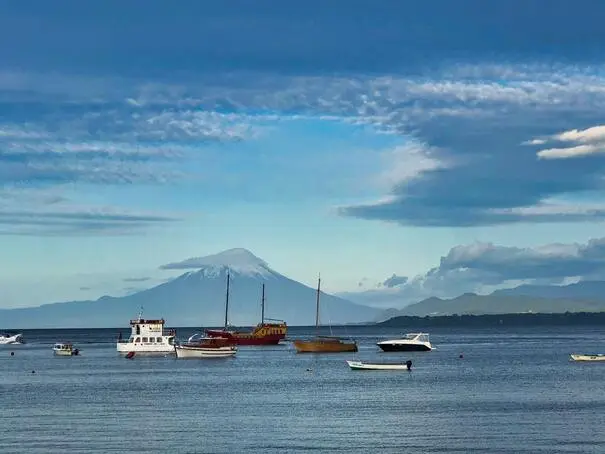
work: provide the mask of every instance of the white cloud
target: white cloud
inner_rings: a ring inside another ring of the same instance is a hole
[[[448,163],[438,158],[439,150],[423,144],[412,141],[404,145],[398,146],[384,154],[386,171],[381,175],[381,179],[391,185],[400,184],[410,180],[416,178],[429,171],[447,167]]]
[[[562,141],[579,142],[585,143],[586,142],[600,142],[605,141],[605,125],[600,125],[581,130],[575,129],[567,131],[557,134],[553,136],[554,139]]]
[[[575,143],[576,145],[568,147],[554,147],[539,150],[536,154],[541,159],[565,159],[583,157],[603,153],[605,153],[605,125],[599,125],[581,130],[577,129],[572,129],[555,134],[545,138],[536,138],[522,143],[525,145],[544,145],[550,141],[567,142]]]

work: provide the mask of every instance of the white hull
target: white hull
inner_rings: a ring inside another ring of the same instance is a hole
[[[403,364],[377,364],[363,363],[360,361],[347,361],[350,368],[354,370],[408,370],[407,365]]]
[[[572,354],[571,355],[571,359],[575,361],[605,361],[605,355],[601,354],[594,355]]]
[[[174,346],[167,344],[147,344],[139,343],[139,344],[124,342],[117,342],[117,353],[125,355],[130,352],[134,352],[137,354],[155,355],[159,355],[174,354]]]
[[[234,356],[238,349],[234,346],[211,348],[188,346],[175,346],[174,348],[177,358],[184,359],[194,359],[217,358]]]
[[[5,335],[0,336],[0,345],[17,344],[23,343],[22,342],[22,334],[15,334],[17,335],[9,336],[3,336]]]
[[[54,355],[57,356],[75,356],[72,351],[58,350],[54,350]]]

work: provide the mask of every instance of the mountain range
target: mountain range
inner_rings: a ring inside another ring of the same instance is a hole
[[[383,320],[399,316],[414,316],[466,314],[480,315],[485,314],[526,313],[600,312],[605,311],[605,281],[582,281],[564,286],[554,285],[550,286],[522,285],[514,288],[497,290],[487,295],[479,295],[472,293],[467,293],[451,299],[432,297],[407,306],[402,309],[389,309],[382,312],[378,319]]]
[[[315,325],[316,290],[289,278],[271,269],[266,262],[245,249],[237,248],[213,255],[188,259],[181,262],[165,265],[162,269],[192,269],[169,281],[130,295],[118,297],[104,296],[96,300],[67,302],[46,304],[36,307],[0,310],[0,327],[4,329],[20,328],[121,327],[128,325],[128,320],[136,316],[142,306],[144,317],[165,318],[169,326],[222,326],[224,322],[227,272],[230,274],[229,322],[236,326],[249,326],[259,322],[261,315],[261,289],[264,282],[266,289],[265,317],[285,320],[289,325]],[[356,323],[374,320],[381,311],[374,308],[357,304],[322,292],[320,302],[320,324]]]

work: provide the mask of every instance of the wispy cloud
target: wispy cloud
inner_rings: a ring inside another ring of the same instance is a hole
[[[204,167],[190,165],[203,154],[201,142],[253,140],[283,122],[311,118],[366,126],[374,131],[402,137],[402,145],[388,154],[376,152],[376,159],[390,159],[390,168],[377,176],[385,186],[385,197],[373,202],[352,204],[339,210],[342,215],[422,226],[454,226],[491,225],[519,222],[589,221],[604,218],[605,211],[595,209],[586,214],[550,211],[548,215],[536,213],[547,201],[600,188],[599,176],[605,169],[605,161],[569,166],[556,163],[563,157],[594,154],[603,149],[598,141],[601,131],[596,124],[605,106],[605,83],[601,66],[555,65],[499,65],[487,64],[442,66],[415,76],[400,74],[372,76],[360,74],[336,77],[238,73],[197,81],[190,77],[168,83],[128,79],[105,79],[103,84],[76,78],[77,83],[97,86],[93,96],[86,98],[86,91],[55,79],[53,97],[61,99],[58,109],[29,120],[28,132],[18,133],[13,121],[11,137],[2,139],[4,165],[0,177],[5,182],[34,181],[56,184],[69,180],[101,184],[129,184],[177,181]],[[540,146],[556,138],[573,146],[544,148],[535,158],[526,145]],[[11,78],[4,82],[4,93],[23,93]],[[30,97],[42,80],[40,76],[27,82]],[[107,107],[100,110],[93,97],[100,96]],[[77,108],[66,108],[78,97]],[[576,118],[588,127],[579,129]],[[27,138],[27,134],[44,139]]]
[[[122,235],[139,233],[154,226],[164,225],[180,220],[173,215],[130,211],[110,206],[86,205],[80,205],[64,196],[59,189],[51,190],[27,188],[23,189],[10,187],[0,191],[0,235],[31,235],[40,236],[73,235]]]
[[[151,277],[133,277],[131,278],[124,278],[123,281],[126,282],[143,282],[151,280]]]

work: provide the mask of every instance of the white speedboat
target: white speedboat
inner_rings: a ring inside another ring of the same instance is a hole
[[[174,349],[176,333],[175,330],[168,330],[164,329],[165,319],[143,319],[140,312],[137,319],[130,320],[131,333],[129,338],[123,340],[120,333],[117,343],[117,350],[119,354],[125,355],[131,352],[146,354],[156,355],[174,354]]]
[[[225,338],[209,337],[203,337],[199,335],[192,335],[186,343],[174,345],[174,349],[178,359],[195,359],[218,358],[234,356],[237,352],[237,348],[231,340]]]
[[[53,351],[55,356],[77,356],[79,353],[79,349],[73,347],[73,345],[69,342],[63,342],[61,343],[56,343],[53,347]]]
[[[586,354],[571,354],[570,356],[572,361],[605,361],[605,354],[596,354],[592,355]]]
[[[433,348],[429,340],[429,334],[425,333],[408,333],[403,338],[383,341],[376,344],[385,352],[400,351],[431,351]]]
[[[349,367],[354,370],[411,370],[412,362],[408,360],[406,363],[365,363],[361,361],[351,361],[347,360]]]
[[[19,344],[23,343],[23,338],[21,333],[16,334],[12,334],[2,333],[4,334],[0,334],[0,345],[5,344],[3,345],[10,344]]]

